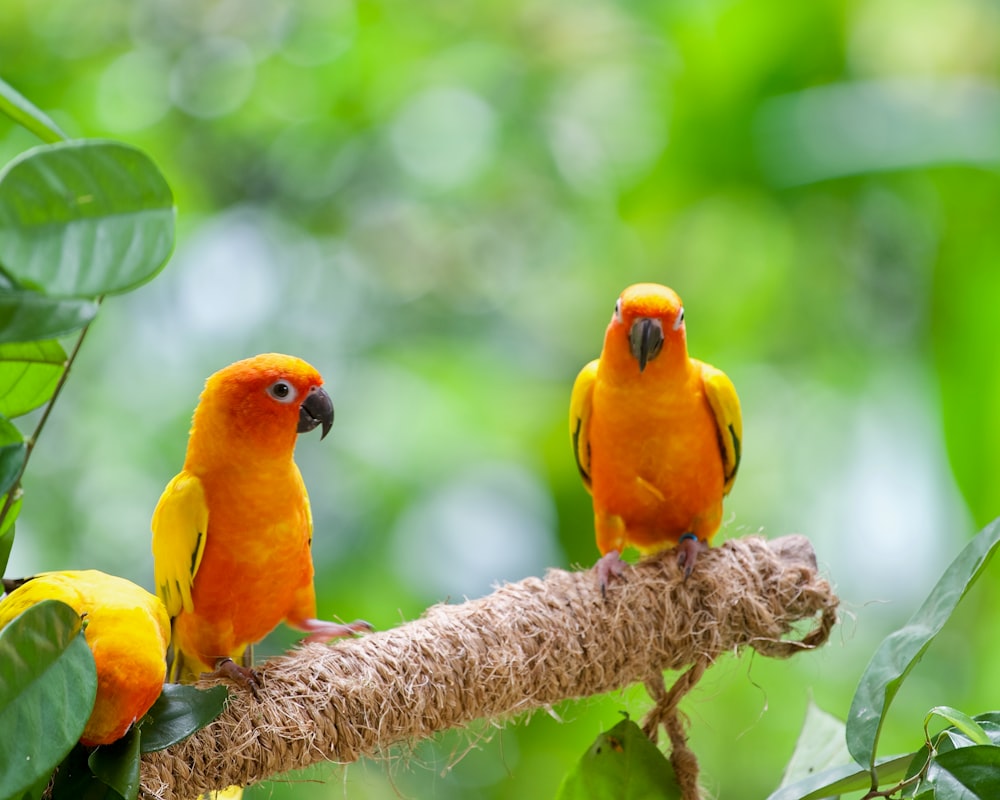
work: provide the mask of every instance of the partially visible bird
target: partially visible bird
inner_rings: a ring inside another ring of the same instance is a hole
[[[631,545],[645,555],[677,545],[679,564],[689,576],[699,551],[708,543],[721,525],[723,497],[731,490],[740,463],[743,432],[739,400],[732,382],[722,371],[688,356],[683,305],[672,288],[645,282],[626,288],[618,299],[606,332],[601,356],[584,367],[576,379],[571,396],[569,425],[573,450],[583,482],[593,498],[597,544],[602,556],[597,567],[603,585],[621,570],[620,551]]]
[[[195,411],[183,469],[165,488],[152,517],[155,586],[172,620],[172,680],[191,681],[204,672],[230,676],[257,692],[257,677],[248,664],[240,664],[249,648],[282,622],[309,633],[307,641],[324,641],[372,629],[365,621],[341,624],[317,620],[311,551],[313,523],[306,489],[293,457],[297,436],[321,426],[323,439],[333,424],[333,406],[319,373],[302,359],[280,354],[265,354],[233,363],[208,378]]]
[[[9,594],[0,602],[0,629],[28,608],[46,599],[55,599],[68,605],[85,619],[84,636],[93,654],[97,672],[97,692],[94,707],[80,740],[86,746],[109,744],[121,738],[136,721],[142,718],[161,693],[166,671],[166,656],[170,626],[166,611],[159,599],[130,581],[95,570],[42,573],[27,579],[2,581]]]

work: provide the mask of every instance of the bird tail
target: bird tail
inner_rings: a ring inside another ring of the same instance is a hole
[[[188,684],[193,683],[201,677],[201,663],[185,657],[185,655],[172,641],[167,651],[167,681],[173,683],[183,683]]]
[[[36,576],[28,576],[30,577],[18,578],[2,578],[2,582],[4,593],[8,594],[34,578]]]

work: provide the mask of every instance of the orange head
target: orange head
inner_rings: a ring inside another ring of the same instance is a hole
[[[602,362],[607,358],[616,368],[641,373],[653,362],[669,364],[687,360],[686,337],[683,306],[678,295],[668,287],[651,283],[641,283],[627,287],[618,298],[613,315],[606,332]]]
[[[208,378],[194,415],[187,459],[210,457],[213,451],[230,461],[238,451],[249,449],[260,455],[291,456],[297,435],[322,426],[322,438],[330,431],[334,416],[332,401],[322,386],[322,377],[310,364],[296,357],[278,354],[263,354],[230,364]]]

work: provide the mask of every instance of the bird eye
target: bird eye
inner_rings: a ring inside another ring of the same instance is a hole
[[[616,303],[614,311],[614,317],[615,321],[620,322],[622,321],[622,299],[619,297]]]
[[[680,309],[673,325],[673,330],[679,330],[684,323],[684,310],[683,305]]]
[[[279,402],[286,404],[293,402],[297,397],[297,392],[294,386],[284,380],[279,380],[267,387],[267,391],[270,396]]]

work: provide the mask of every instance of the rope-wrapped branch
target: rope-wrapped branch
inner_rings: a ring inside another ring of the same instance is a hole
[[[489,596],[457,605],[435,605],[420,619],[394,629],[327,646],[312,644],[259,666],[263,687],[259,701],[246,691],[232,690],[228,707],[216,721],[170,749],[142,758],[142,797],[186,800],[204,791],[257,782],[276,774],[325,760],[345,763],[482,718],[508,717],[571,698],[600,694],[644,680],[655,694],[654,724],[674,711],[681,692],[662,692],[661,672],[708,665],[722,653],[751,646],[765,656],[786,657],[824,643],[834,622],[837,599],[827,581],[818,575],[813,550],[804,536],[789,536],[770,542],[756,536],[730,541],[701,555],[692,576],[685,582],[671,554],[632,567],[602,595],[594,570],[575,572],[552,570],[544,577],[503,585]],[[795,622],[814,619],[813,628],[800,639],[787,639]],[[667,723],[676,750],[683,746]]]

